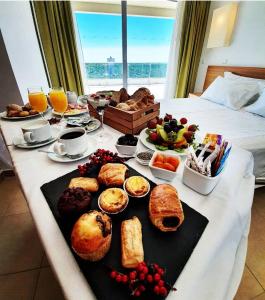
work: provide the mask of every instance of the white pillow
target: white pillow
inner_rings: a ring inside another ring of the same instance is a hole
[[[255,83],[259,85],[259,92],[262,93],[262,92],[265,87],[265,80],[259,79],[248,77],[241,76],[234,74],[231,72],[224,72],[224,78],[237,80],[241,80],[242,82],[246,82]]]
[[[261,116],[264,117],[265,117],[265,88],[262,93],[256,102],[244,108],[244,110]]]
[[[258,84],[254,83],[246,82],[242,83],[242,81],[238,80],[232,80],[218,76],[212,83],[204,92],[200,97],[217,103],[228,107],[235,110],[238,110],[250,102],[253,98],[253,97],[259,93],[259,88]]]

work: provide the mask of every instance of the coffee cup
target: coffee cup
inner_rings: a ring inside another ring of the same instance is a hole
[[[87,138],[85,129],[81,128],[69,128],[71,129],[66,129],[62,131],[59,137],[58,141],[55,142],[54,147],[53,149],[56,154],[61,156],[68,155],[72,156],[76,155],[79,155],[83,153],[87,150],[88,146]]]
[[[52,135],[51,132],[51,127],[48,121],[44,120],[36,120],[25,125],[21,128],[23,133],[24,140],[28,143],[33,143],[42,142],[50,139]]]

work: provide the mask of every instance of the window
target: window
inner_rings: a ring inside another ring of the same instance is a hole
[[[167,64],[174,23],[174,19],[176,7],[176,3],[164,0],[158,1],[136,1],[127,1],[127,47],[125,51],[122,39],[123,27],[120,1],[111,1],[113,4],[85,3],[80,4],[73,2],[74,14],[79,40],[81,61],[83,65],[83,78],[86,93],[92,93],[101,90],[118,90],[127,84],[129,94],[133,93],[137,88],[144,86],[149,88],[156,98],[163,98],[166,79]],[[124,52],[127,53],[127,78],[123,73]]]

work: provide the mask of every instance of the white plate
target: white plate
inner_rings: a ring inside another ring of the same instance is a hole
[[[85,129],[87,133],[92,132],[96,130],[101,126],[101,122],[98,120],[93,118],[90,120],[93,120],[93,123],[90,124],[85,126],[86,125],[84,125],[80,127]],[[73,121],[72,123],[70,119],[67,123],[68,124],[72,126],[73,127],[78,127],[80,126],[75,126]]]
[[[77,161],[83,159],[87,157],[92,153],[95,151],[95,147],[89,146],[88,145],[88,149],[84,152],[82,156],[72,159],[66,156],[60,156],[54,153],[49,153],[47,154],[50,159],[57,162],[65,163]],[[96,140],[92,138],[89,138],[91,146],[96,144]],[[53,152],[53,145],[51,145],[48,150],[49,152]]]
[[[7,117],[7,112],[5,111],[3,112],[1,112],[0,115],[2,119],[11,120],[20,120],[29,119],[37,117],[41,116],[40,115],[39,113],[34,115],[25,116],[23,117]],[[51,108],[46,108],[48,109],[43,113],[46,114],[50,109]]]
[[[181,156],[186,156],[188,153],[188,148],[183,151],[184,152],[179,152],[172,150],[168,150],[162,151],[156,148],[155,145],[147,141],[146,138],[148,137],[148,133],[147,135],[146,130],[148,128],[146,128],[142,130],[139,136],[139,138],[143,145],[148,148],[154,151],[158,151],[157,150],[162,152],[174,154],[177,154]]]
[[[33,144],[26,143],[26,142],[23,137],[24,136],[21,136],[13,138],[13,145],[16,147],[24,149],[32,149],[44,146],[54,142],[57,138],[57,135],[53,135],[52,138],[46,141],[38,143],[31,143]]]
[[[65,117],[69,117],[78,116],[84,114],[88,112],[86,109],[82,110],[79,109],[79,111],[75,113],[65,113],[64,115]],[[52,113],[56,116],[57,116],[61,117],[62,115],[63,114],[55,111],[54,110],[53,108]]]

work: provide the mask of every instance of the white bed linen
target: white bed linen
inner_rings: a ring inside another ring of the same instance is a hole
[[[252,155],[248,152],[234,146],[226,169],[218,185],[210,195],[204,196],[198,194],[181,183],[182,167],[173,183],[176,187],[182,200],[208,218],[210,222],[176,283],[178,291],[170,294],[168,299],[228,300],[233,299],[239,284],[243,271],[247,246],[246,241],[249,228],[251,206],[253,201],[254,181],[254,176],[252,175],[253,163]],[[45,199],[40,190],[41,185],[67,173],[76,168],[77,163],[61,164],[50,161],[46,154],[33,150],[28,151],[8,146],[9,150],[24,193],[41,239],[48,257],[61,285],[67,299],[95,299],[60,231]],[[13,137],[20,132],[19,126],[22,126],[24,122],[16,122],[1,121],[1,129],[7,143],[11,143]],[[141,166],[133,160],[129,164],[140,172],[158,183],[163,181],[154,178],[147,167]],[[120,133],[106,126],[106,130],[112,134],[113,138],[109,145],[94,145],[95,149],[100,146],[111,150],[115,150],[114,144]],[[42,149],[48,149],[48,145]],[[84,163],[85,159],[78,163]]]
[[[253,153],[254,159],[254,175],[257,177],[265,176],[265,118],[247,112],[243,110],[235,111],[226,107],[198,97],[199,98],[192,98],[176,99],[164,102],[161,109],[162,115],[167,112],[172,114],[177,117],[186,117],[190,123],[198,124],[200,129],[199,135],[202,139],[206,133],[217,133],[221,134],[235,145],[236,145]]]

